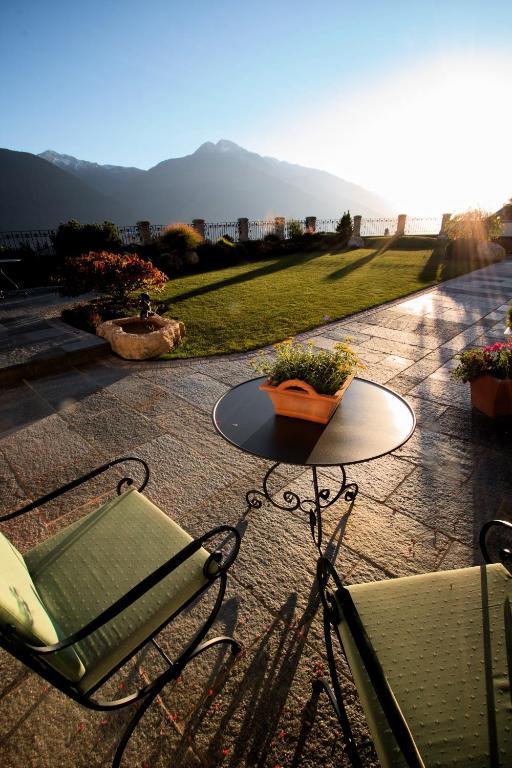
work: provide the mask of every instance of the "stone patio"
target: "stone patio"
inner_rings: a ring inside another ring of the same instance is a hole
[[[215,434],[210,415],[214,403],[229,387],[253,376],[249,354],[226,358],[130,364],[109,356],[96,363],[23,381],[0,394],[0,504],[5,513],[116,456],[133,455],[147,460],[153,473],[146,493],[194,536],[224,522],[237,526],[244,537],[239,557],[232,570],[227,598],[214,633],[233,633],[246,647],[234,663],[221,650],[205,655],[189,666],[179,684],[168,688],[148,712],[126,752],[124,766],[314,768],[348,765],[336,721],[325,697],[311,697],[311,682],[326,669],[314,572],[316,559],[306,520],[301,514],[283,513],[269,507],[246,513],[245,491],[259,483],[267,464],[234,449]],[[470,410],[469,388],[449,379],[455,355],[465,347],[502,339],[507,302],[512,295],[512,261],[508,260],[400,301],[303,335],[326,348],[348,333],[368,366],[364,375],[403,393],[415,408],[419,426],[410,441],[393,455],[348,469],[349,478],[361,484],[355,504],[337,503],[325,513],[330,552],[343,576],[351,583],[480,563],[475,544],[482,523],[497,514],[512,520],[511,432]],[[107,766],[128,713],[94,714],[72,703],[2,652],[0,656],[0,764],[5,768]],[[86,490],[74,490],[66,504],[58,499],[39,512],[1,526],[23,552],[73,520],[113,487],[112,477],[102,477]],[[160,663],[151,650],[144,653],[109,687],[123,689],[150,676]],[[367,739],[366,725],[347,668],[340,662],[345,693],[359,738]],[[282,467],[280,487],[301,488],[310,480],[301,467]],[[192,632],[203,605],[191,609],[181,620],[182,633]],[[370,743],[361,752],[365,766],[378,765]],[[172,652],[181,638],[166,631],[162,644]],[[330,472],[321,473],[328,484]]]

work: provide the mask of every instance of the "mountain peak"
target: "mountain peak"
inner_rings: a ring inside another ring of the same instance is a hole
[[[216,143],[208,141],[200,145],[194,154],[201,153],[210,153],[245,152],[245,150],[233,141],[222,139]]]

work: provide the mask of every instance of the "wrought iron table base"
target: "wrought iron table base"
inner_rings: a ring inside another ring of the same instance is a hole
[[[280,465],[279,461],[273,464],[265,475],[262,484],[262,490],[255,489],[249,490],[246,494],[248,509],[260,509],[265,501],[269,502],[277,509],[290,512],[298,510],[308,515],[311,534],[316,547],[322,554],[322,512],[336,502],[343,496],[348,503],[355,500],[359,489],[357,483],[347,483],[346,471],[343,465],[333,465],[338,467],[341,473],[337,489],[325,488],[320,488],[317,467],[310,467],[312,472],[313,498],[302,498],[296,493],[288,489],[281,490],[277,493],[272,493],[269,489],[269,480]]]

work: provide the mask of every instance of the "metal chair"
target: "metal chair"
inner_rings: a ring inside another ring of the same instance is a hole
[[[483,767],[497,768],[512,765],[512,574],[503,564],[512,562],[512,552],[505,539],[512,535],[512,522],[494,519],[481,528],[480,543],[486,565],[347,586],[342,583],[332,563],[324,556],[318,560],[317,575],[323,610],[324,630],[331,684],[322,679],[315,684],[327,693],[334,707],[345,737],[347,752],[354,767],[363,765],[345,706],[332,643],[335,638],[349,665],[380,761],[384,768],[426,768],[430,766]],[[493,548],[498,558],[491,558],[489,540],[498,537]],[[503,563],[490,563],[499,558]]]
[[[119,480],[115,497],[23,555],[0,533],[0,645],[73,700],[93,710],[113,710],[140,702],[121,739],[113,760],[114,768],[119,766],[128,740],[147,709],[166,684],[177,679],[188,662],[213,646],[226,643],[236,655],[241,646],[228,635],[204,640],[223,602],[228,572],[238,553],[241,535],[232,526],[222,525],[194,539],[142,494],[149,478],[149,467],[138,458],[126,457],[108,463],[16,511],[1,517],[0,521],[7,521],[29,512],[123,462],[136,462],[144,471],[144,479],[137,489],[129,476]],[[108,700],[93,696],[103,684],[148,642],[152,643],[166,663],[166,670],[143,687],[120,699]],[[171,659],[155,639],[156,635],[187,607],[215,584],[219,587],[215,603],[204,623],[177,658]],[[220,546],[210,553],[204,546],[220,538]]]

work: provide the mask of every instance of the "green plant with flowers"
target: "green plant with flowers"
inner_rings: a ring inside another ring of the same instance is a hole
[[[482,376],[490,376],[501,380],[508,379],[512,379],[512,342],[506,343],[501,342],[482,348],[475,348],[462,352],[458,357],[459,362],[456,368],[452,371],[454,377],[463,382],[470,382]]]
[[[298,379],[309,384],[320,394],[332,396],[339,390],[349,376],[353,374],[359,369],[364,367],[356,354],[347,343],[351,340],[347,337],[344,341],[336,344],[332,350],[319,350],[310,342],[305,344],[288,340],[275,345],[275,355],[271,356],[262,350],[251,363],[254,369],[259,373],[267,375],[270,384],[277,386],[282,382],[293,379]]]

